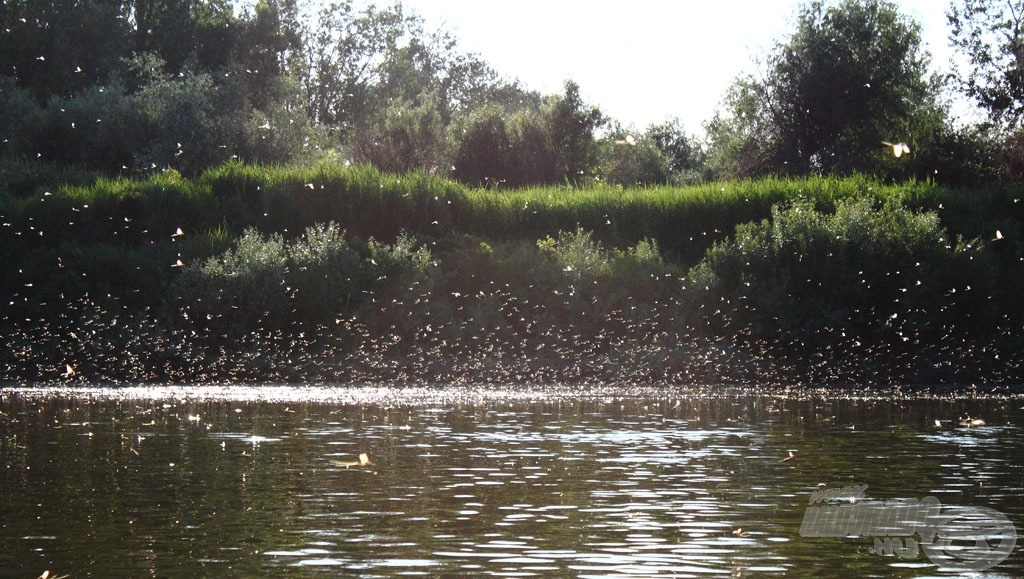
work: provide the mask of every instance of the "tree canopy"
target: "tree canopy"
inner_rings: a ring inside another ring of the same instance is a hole
[[[951,40],[968,61],[957,73],[960,88],[979,103],[1004,131],[1000,142],[978,127],[954,127],[942,100],[943,80],[930,72],[919,25],[886,0],[816,0],[800,6],[794,30],[766,55],[759,73],[740,76],[725,95],[722,110],[706,124],[706,141],[687,135],[676,120],[641,129],[621,126],[583,98],[582,87],[568,79],[561,94],[541,95],[500,74],[477,54],[465,52],[448,31],[428,31],[422,18],[398,3],[378,5],[342,0],[326,4],[307,0],[91,0],[6,0],[0,8],[0,156],[74,164],[109,173],[144,172],[171,168],[190,174],[232,158],[265,163],[283,163],[327,156],[392,171],[433,170],[476,184],[511,186],[604,181],[625,186],[760,175],[864,172],[892,178],[923,177],[958,180],[1022,172],[1020,119],[1024,116],[1024,44],[1020,6],[997,0],[957,0],[950,10]],[[883,142],[906,143],[909,153],[896,159]]]
[[[751,75],[737,79],[726,98],[727,115],[712,120],[708,129],[724,171],[741,176],[769,173],[797,174],[820,173],[885,172],[888,159],[881,141],[908,142],[912,150],[931,138],[931,134],[941,130],[943,114],[939,106],[940,83],[928,73],[929,56],[921,49],[920,26],[900,14],[893,4],[880,0],[845,0],[839,4],[809,3],[801,7],[795,32],[769,54],[761,78]]]
[[[1017,126],[1024,117],[1024,6],[1017,2],[1002,0],[960,0],[952,3],[947,15],[951,29],[950,40],[954,48],[967,59],[967,65],[956,69],[956,75],[965,93],[976,100],[994,120]]]

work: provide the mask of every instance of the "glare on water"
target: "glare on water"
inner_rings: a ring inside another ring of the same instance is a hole
[[[826,537],[800,534],[808,508],[818,498],[866,485],[865,498],[876,501],[937,499],[945,507],[985,507],[1022,521],[1019,499],[1024,472],[1023,400],[1012,396],[958,397],[762,389],[585,389],[541,385],[518,389],[430,387],[418,388],[155,388],[0,391],[0,494],[0,568],[16,576],[76,576],[315,575],[326,571],[361,575],[668,576],[789,574],[799,576],[915,576],[942,571],[922,553],[882,553],[872,536]],[[1024,558],[1016,551],[982,577],[1024,573]],[[983,426],[960,427],[960,416],[985,417]]]

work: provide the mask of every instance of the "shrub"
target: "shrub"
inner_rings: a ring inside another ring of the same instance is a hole
[[[43,159],[80,165],[107,172],[118,172],[123,166],[130,165],[137,146],[137,135],[141,120],[139,113],[124,96],[124,88],[116,84],[109,86],[94,86],[76,96],[67,98],[51,97],[47,105],[42,123],[37,129],[39,133],[38,153]]]
[[[455,159],[454,168],[454,176],[462,182],[471,185],[481,187],[498,187],[515,180],[514,169],[512,165],[511,144],[505,122],[498,107],[487,107],[471,115],[468,127],[462,135]]]
[[[262,332],[279,330],[308,323],[333,322],[337,317],[349,314],[377,292],[389,278],[426,267],[430,262],[430,253],[424,248],[417,249],[408,237],[400,237],[394,244],[384,245],[372,240],[364,245],[348,241],[336,224],[331,224],[308,227],[303,235],[289,242],[279,234],[263,235],[251,228],[245,231],[233,248],[193,266],[188,266],[177,281],[175,293],[180,297],[184,318],[211,334],[234,337],[254,331]]]
[[[253,229],[246,229],[234,248],[194,266],[186,267],[179,280],[178,294],[183,298],[184,317],[209,330],[234,335],[260,329],[278,328],[284,325],[290,314],[289,290],[285,284],[288,261],[286,245],[278,234],[265,238]]]
[[[579,228],[572,232],[559,232],[557,239],[549,236],[541,240],[537,244],[540,249],[549,256],[567,273],[569,278],[578,281],[582,279],[595,277],[609,273],[611,268],[611,259],[593,239],[591,233]]]
[[[977,242],[949,241],[934,212],[915,213],[893,201],[878,206],[869,199],[839,201],[833,214],[817,211],[809,201],[773,207],[771,219],[738,227],[734,239],[716,244],[688,275],[684,300],[716,331],[726,334],[741,334],[757,339],[828,342],[917,343],[969,332],[979,336],[994,329],[995,272],[987,250]]]
[[[605,148],[603,161],[604,179],[609,183],[626,187],[657,185],[665,184],[669,179],[669,174],[667,160],[655,144],[644,138],[634,146],[617,144],[613,143]]]

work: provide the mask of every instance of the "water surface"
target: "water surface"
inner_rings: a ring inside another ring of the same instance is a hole
[[[815,491],[867,485],[865,499],[875,501],[937,499],[945,507],[982,507],[1000,512],[1019,529],[1024,521],[1024,399],[1010,396],[911,396],[888,393],[754,389],[640,389],[551,387],[526,388],[248,387],[41,390],[7,388],[0,397],[0,576],[35,577],[44,571],[73,577],[206,576],[353,576],[370,577],[460,575],[594,577],[760,575],[881,577],[947,575],[923,553],[879,554],[873,537],[809,537],[800,528]],[[1017,547],[1002,563],[976,576],[1024,576],[1024,558]],[[959,428],[956,418],[968,414],[985,418],[985,427]],[[364,452],[374,464],[350,466]]]

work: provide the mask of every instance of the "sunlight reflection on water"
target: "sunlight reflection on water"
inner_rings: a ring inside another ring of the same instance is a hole
[[[920,397],[864,392],[799,392],[758,389],[466,388],[400,388],[227,387],[58,390],[6,389],[0,391],[0,454],[5,468],[0,483],[0,568],[25,577],[46,569],[76,575],[177,575],[310,573],[324,568],[368,576],[485,574],[508,576],[687,576],[776,573],[804,576],[909,576],[938,571],[928,560],[874,555],[871,537],[836,539],[800,536],[801,522],[813,491],[867,483],[872,499],[937,497],[945,505],[985,506],[1021,521],[1024,472],[1024,402],[1021,398]],[[933,426],[967,412],[987,417],[987,427],[967,429]],[[1024,561],[1018,552],[983,576],[1024,573]]]

